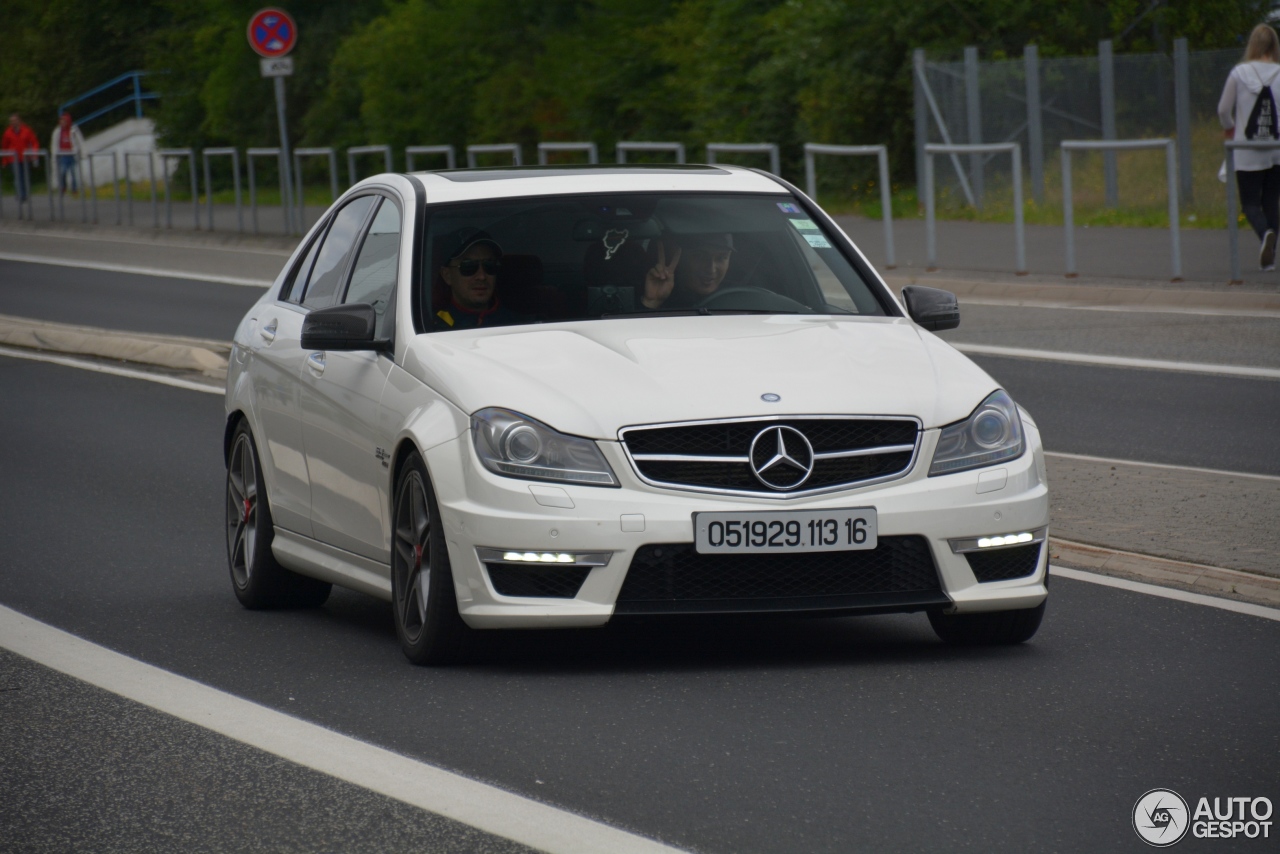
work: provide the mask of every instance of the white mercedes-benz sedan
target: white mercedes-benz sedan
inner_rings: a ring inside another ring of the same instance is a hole
[[[722,166],[596,166],[483,169],[376,176],[354,186],[322,217],[236,331],[226,388],[227,540],[233,590],[246,608],[322,604],[334,583],[389,600],[402,649],[415,664],[456,660],[474,629],[598,626],[627,615],[925,613],[939,636],[951,642],[1019,643],[1036,633],[1046,605],[1048,497],[1041,441],[1034,422],[989,375],[931,333],[960,322],[954,295],[929,288],[904,288],[901,303],[838,225],[796,188],[765,172]]]

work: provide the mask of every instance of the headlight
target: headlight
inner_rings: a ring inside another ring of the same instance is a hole
[[[521,414],[503,409],[491,408],[476,412],[471,419],[473,439],[478,456],[485,467],[496,474],[524,479],[606,486],[619,486],[618,482],[607,462],[593,441],[563,434]]]
[[[993,393],[965,420],[942,429],[929,472],[930,476],[946,474],[982,467],[1018,457],[1023,453],[1025,442],[1018,409],[1007,393],[1001,390]]]

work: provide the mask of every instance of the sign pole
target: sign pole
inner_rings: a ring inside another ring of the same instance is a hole
[[[293,211],[291,161],[287,129],[284,76],[275,76],[274,85],[279,127],[281,156],[280,155],[280,168],[282,191],[282,208],[284,215],[284,223],[287,233],[295,234],[295,226],[293,222]]]
[[[303,218],[298,215],[298,224],[294,222],[293,182],[291,172],[291,155],[288,137],[284,77],[293,74],[293,62],[287,56],[296,44],[297,34],[296,24],[286,11],[274,8],[258,10],[250,19],[247,29],[247,36],[250,46],[261,58],[262,77],[273,77],[280,137],[279,156],[279,171],[281,187],[281,204],[284,229],[287,234],[295,234]]]

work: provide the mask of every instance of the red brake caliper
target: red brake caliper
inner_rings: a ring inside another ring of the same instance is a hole
[[[414,547],[415,551],[415,564],[413,568],[415,572],[421,569],[424,546],[420,544],[416,544]]]
[[[249,499],[243,499],[243,511],[242,524],[247,525],[252,509],[252,505]]]

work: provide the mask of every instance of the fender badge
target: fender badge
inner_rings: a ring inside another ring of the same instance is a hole
[[[761,395],[761,401],[772,403],[780,402],[781,396],[775,393],[766,393]]]

